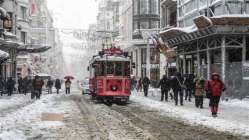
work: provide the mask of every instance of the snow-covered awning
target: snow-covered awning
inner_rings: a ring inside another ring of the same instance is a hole
[[[241,33],[245,34],[245,33],[249,34],[248,30],[249,24],[249,15],[224,15],[222,16],[218,16],[210,17],[200,16],[194,19],[194,25],[186,28],[171,28],[160,32],[160,36],[163,38],[164,42],[168,42],[170,46],[172,46],[183,43],[192,41],[198,39],[216,34],[222,34],[227,33],[225,34]],[[239,30],[235,30],[235,28],[237,29]]]
[[[48,46],[36,45],[24,45],[26,46],[17,49],[18,52],[22,52],[33,53],[41,53],[46,51],[50,49],[52,47]]]

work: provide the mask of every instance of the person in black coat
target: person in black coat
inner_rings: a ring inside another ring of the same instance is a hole
[[[12,78],[11,76],[7,81],[6,86],[7,86],[8,96],[11,96],[13,93],[15,85],[15,82]]]
[[[0,90],[1,96],[3,96],[5,85],[5,83],[3,79],[2,78],[1,76],[0,79]]]
[[[144,92],[144,96],[147,97],[148,95],[148,90],[150,83],[150,81],[148,77],[147,76],[145,77],[144,78],[142,81],[143,88]]]
[[[174,94],[175,105],[178,105],[178,96],[180,96],[180,103],[183,107],[183,91],[182,87],[184,82],[184,80],[181,74],[182,73],[176,73],[176,74],[171,81],[171,84]]]
[[[47,80],[47,85],[46,86],[48,89],[48,94],[52,94],[53,81],[52,81],[50,77],[48,81]]]
[[[191,101],[191,97],[193,93],[194,95],[195,84],[194,79],[194,75],[192,74],[188,74],[184,83],[185,87],[186,85],[185,96],[185,100],[189,100],[190,103]]]
[[[58,79],[56,79],[55,83],[55,87],[57,91],[57,94],[59,94],[59,90],[61,89],[61,81]]]
[[[165,97],[165,102],[166,101],[168,101],[168,93],[170,89],[170,80],[165,74],[162,79],[160,81],[158,85],[158,87],[161,87],[161,101],[163,101]]]

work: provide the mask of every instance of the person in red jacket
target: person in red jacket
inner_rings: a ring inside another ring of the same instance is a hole
[[[213,117],[217,117],[218,107],[221,95],[224,90],[225,90],[225,86],[223,82],[220,78],[220,75],[217,73],[213,73],[211,79],[206,82],[205,89],[210,95],[209,94],[210,102],[209,104],[212,114]]]

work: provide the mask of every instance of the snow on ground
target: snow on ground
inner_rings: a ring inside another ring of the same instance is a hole
[[[193,125],[203,125],[221,131],[227,131],[231,133],[243,135],[248,136],[249,134],[249,110],[248,105],[249,107],[249,101],[232,100],[227,102],[221,102],[219,115],[218,118],[213,118],[208,108],[208,102],[206,99],[204,103],[205,107],[204,109],[198,109],[194,107],[194,102],[184,102],[184,106],[175,106],[172,100],[168,103],[159,101],[160,99],[160,95],[159,90],[153,89],[149,91],[149,98],[143,97],[143,93],[139,92],[140,93],[134,92],[131,98],[131,100],[139,103],[147,107],[158,110],[164,115],[182,120],[187,123]]]
[[[11,96],[5,96],[7,95],[1,96],[0,97],[0,110],[6,109],[19,105],[29,102],[30,102],[30,98],[27,98],[31,96],[29,95],[25,96],[22,94],[14,94],[14,95],[10,97]]]
[[[30,138],[38,137],[43,134],[42,130],[44,130],[47,128],[52,129],[50,128],[55,128],[63,125],[63,123],[58,121],[50,122],[42,121],[41,118],[41,114],[44,113],[54,113],[63,114],[67,111],[70,110],[70,103],[66,102],[55,101],[62,96],[66,96],[67,95],[48,94],[44,94],[40,100],[34,101],[33,102],[35,103],[30,104],[19,109],[6,115],[7,116],[0,117],[0,139],[7,140],[22,140]],[[10,99],[9,100],[14,103],[14,101],[18,101],[20,100],[15,99],[19,96],[17,94],[17,97],[14,97]],[[28,97],[22,97],[22,95],[20,101],[23,98],[24,101],[27,100],[26,98],[31,99]]]

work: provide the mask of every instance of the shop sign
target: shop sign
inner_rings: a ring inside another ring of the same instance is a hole
[[[249,80],[249,62],[245,62],[244,64],[243,62],[243,80]]]

